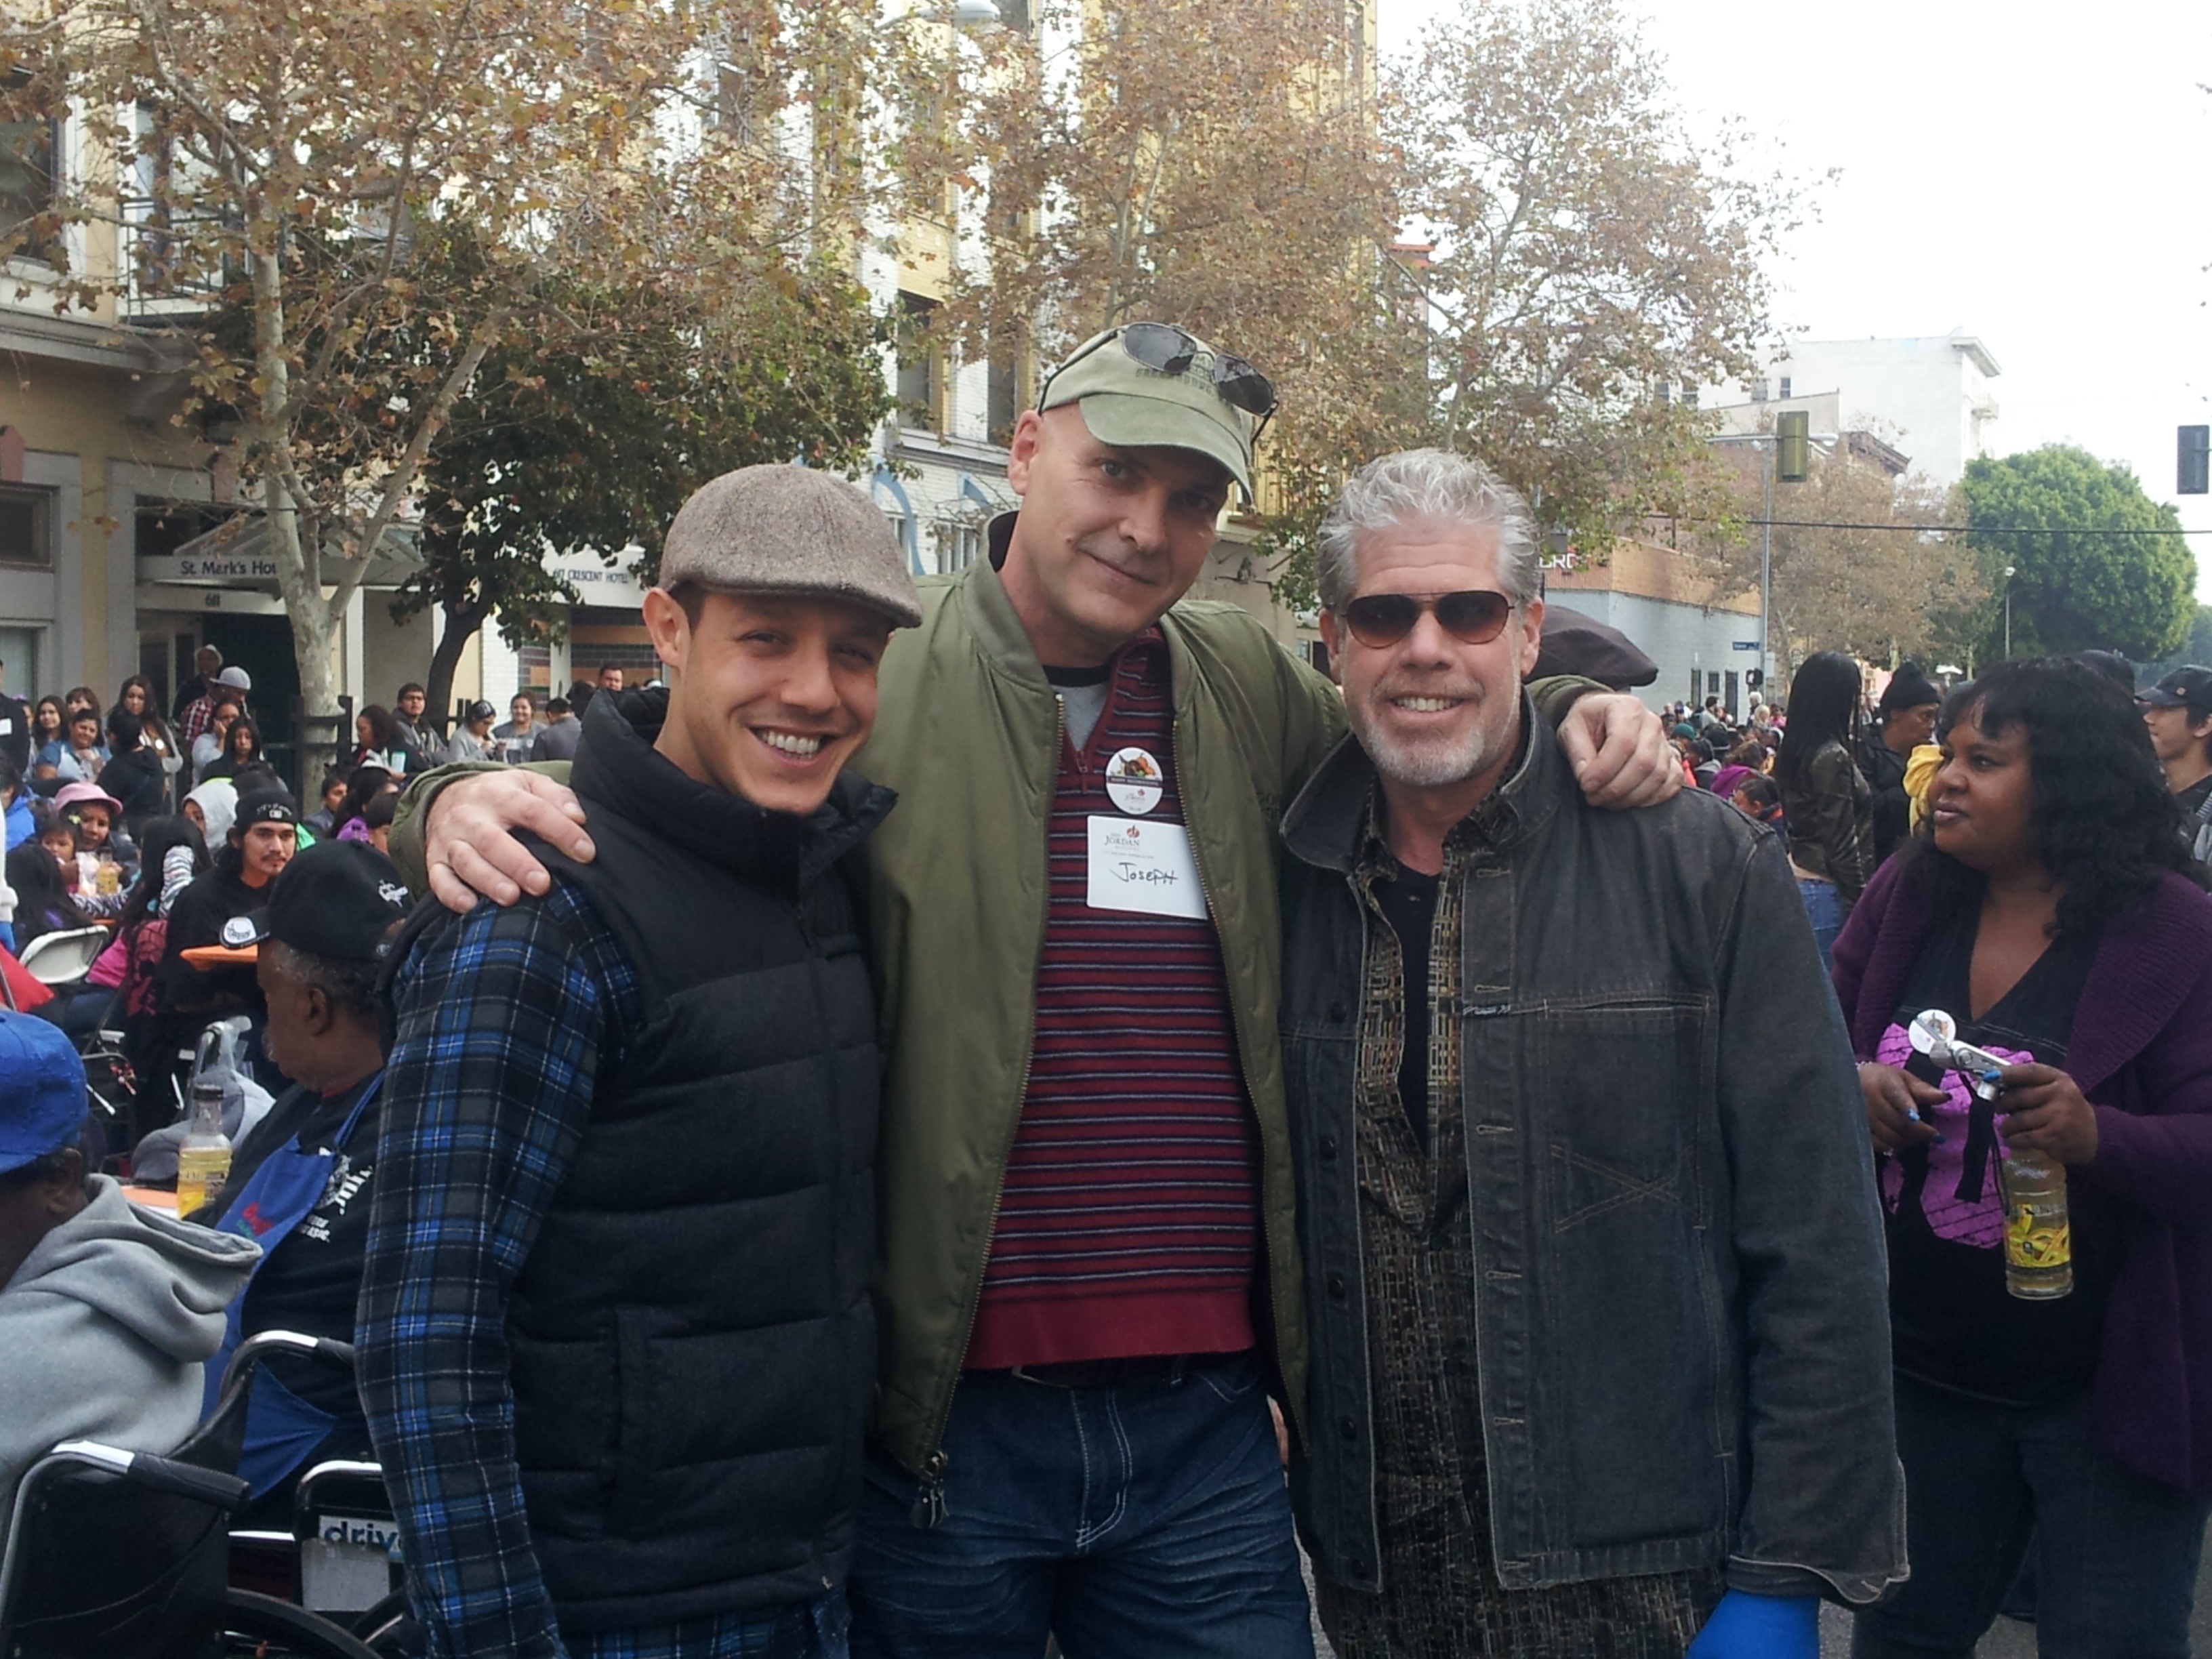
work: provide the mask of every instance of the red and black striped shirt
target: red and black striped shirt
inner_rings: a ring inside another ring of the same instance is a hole
[[[1172,748],[1170,662],[1164,640],[1153,629],[1115,657],[1105,710],[1080,752],[1064,738],[1049,831],[1051,902],[1038,975],[1033,1057],[966,1363],[977,1369],[1176,1353],[1237,1352],[1255,1342],[1251,1299],[1260,1254],[1258,1137],[1240,1060],[1219,941],[1212,921],[1096,908],[1087,904],[1089,818],[1105,815],[1144,825],[1182,823]],[[1108,761],[1130,747],[1145,750],[1162,773],[1160,799],[1144,813],[1126,813],[1107,791]]]

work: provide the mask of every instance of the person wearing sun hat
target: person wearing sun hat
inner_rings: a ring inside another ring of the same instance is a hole
[[[88,1170],[84,1152],[88,1108],[83,1066],[65,1035],[36,1017],[0,1012],[0,1547],[4,1546],[17,1485],[26,1468],[59,1442],[85,1437],[135,1450],[166,1454],[191,1432],[199,1417],[205,1365],[222,1341],[224,1308],[240,1289],[261,1252],[251,1241],[219,1235],[131,1203],[113,1178]]]

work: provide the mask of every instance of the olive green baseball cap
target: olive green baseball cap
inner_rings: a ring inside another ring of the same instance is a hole
[[[1189,336],[1194,351],[1182,373],[1149,368],[1115,343],[1125,331],[1119,327],[1103,331],[1076,349],[1048,379],[1037,402],[1040,411],[1076,403],[1091,433],[1100,442],[1122,447],[1161,447],[1194,451],[1218,462],[1249,494],[1252,487],[1253,447],[1259,422],[1255,415],[1225,399],[1215,379],[1216,363],[1238,361]]]

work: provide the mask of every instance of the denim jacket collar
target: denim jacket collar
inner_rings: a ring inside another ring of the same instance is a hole
[[[1285,815],[1281,836],[1292,855],[1316,867],[1352,873],[1359,856],[1378,776],[1371,760],[1352,735],[1346,734],[1300,793]],[[1504,781],[1476,807],[1468,820],[1485,845],[1499,853],[1508,852],[1537,831],[1558,809],[1558,791],[1565,763],[1526,690],[1522,690],[1521,756]]]

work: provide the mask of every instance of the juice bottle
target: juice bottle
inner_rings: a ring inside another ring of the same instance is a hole
[[[219,1079],[196,1079],[192,1086],[192,1117],[179,1152],[177,1186],[178,1213],[187,1218],[210,1202],[222,1188],[228,1176],[233,1148],[222,1128],[223,1091]]]
[[[2027,1299],[2055,1299],[2069,1294],[2073,1285],[2065,1168],[2045,1155],[2025,1151],[2007,1153],[2000,1169],[2006,1218],[2005,1247],[2007,1289],[2013,1297]]]

